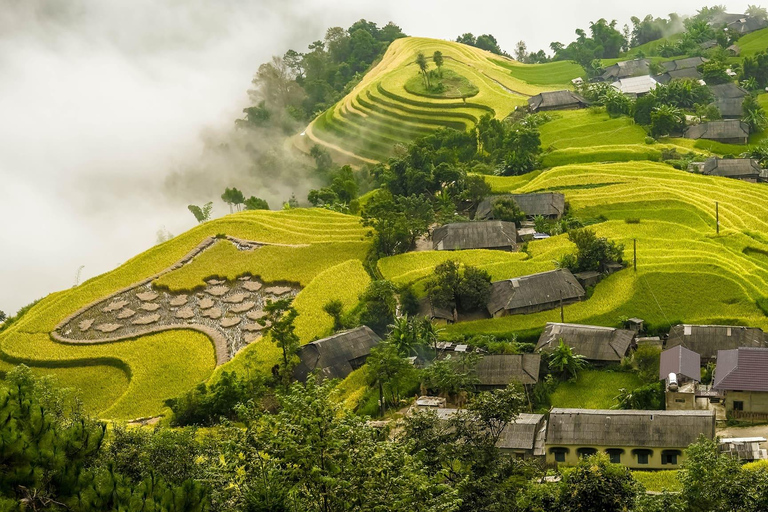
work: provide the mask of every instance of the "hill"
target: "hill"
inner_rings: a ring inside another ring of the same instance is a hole
[[[222,367],[246,341],[249,333],[239,327],[221,327],[217,320],[199,315],[203,297],[218,298],[202,290],[215,286],[238,287],[238,277],[250,276],[266,287],[276,285],[296,291],[297,332],[304,343],[324,334],[332,327],[332,319],[321,310],[327,300],[338,299],[350,308],[370,280],[361,263],[369,243],[357,218],[324,210],[296,210],[273,212],[252,210],[210,221],[141,254],[112,271],[88,281],[77,287],[48,295],[0,335],[0,371],[24,362],[39,373],[54,375],[62,385],[81,390],[87,411],[107,418],[126,419],[152,416],[162,413],[166,402],[208,378],[217,366]],[[258,353],[258,362],[269,371],[279,354],[269,340],[259,339],[248,346]],[[222,318],[244,318],[245,310],[238,317],[234,311],[239,303],[221,304]],[[172,301],[188,297],[192,317],[177,312],[185,308]],[[191,260],[188,255],[203,242],[209,244]],[[236,245],[233,240],[260,242],[261,246]],[[110,332],[109,327],[97,335],[95,330],[104,325],[121,326]],[[133,320],[150,319],[154,315],[161,317],[156,322],[145,324]],[[153,294],[138,300],[126,295]]]
[[[472,126],[485,114],[491,114],[500,119],[505,118],[518,106],[525,104],[527,97],[548,89],[559,88],[552,84],[546,84],[549,72],[539,73],[531,71],[538,80],[524,81],[530,78],[529,68],[533,68],[485,51],[458,43],[426,38],[409,37],[394,41],[380,62],[338,103],[314,120],[294,142],[305,151],[316,143],[328,149],[336,160],[356,164],[386,160],[392,153],[395,144],[407,143],[440,127],[448,127],[464,130]],[[441,51],[445,62],[442,67],[444,78],[448,82],[443,92],[431,93],[422,86],[419,68],[414,61],[420,51],[427,57],[430,70],[436,68],[431,59],[435,51]],[[559,66],[564,68],[554,82],[562,81],[573,73],[573,65]]]

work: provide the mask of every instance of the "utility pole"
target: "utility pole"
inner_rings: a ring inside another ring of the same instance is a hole
[[[564,323],[564,310],[563,305],[562,290],[560,290],[560,311],[561,323]]]
[[[720,231],[719,214],[719,204],[716,200],[716,232],[719,236]]]
[[[633,264],[634,270],[636,273],[637,269],[637,240],[633,238]]]

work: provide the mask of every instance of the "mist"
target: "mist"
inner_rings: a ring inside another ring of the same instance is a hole
[[[463,32],[492,33],[509,53],[519,39],[527,42],[528,50],[547,49],[550,41],[573,41],[575,29],[601,17],[628,24],[630,16],[692,14],[700,6],[697,2],[652,0],[641,4],[553,0],[522,4],[496,1],[475,5],[449,0],[375,2],[367,0],[224,0],[217,2],[169,0],[137,0],[129,3],[104,0],[0,0],[0,308],[9,314],[33,300],[74,285],[79,267],[83,266],[81,281],[109,270],[156,243],[158,229],[178,234],[196,225],[185,205],[213,200],[216,218],[230,211],[218,198],[225,186],[237,186],[247,194],[265,198],[274,209],[293,192],[302,200],[312,182],[307,177],[301,157],[283,147],[263,148],[272,159],[294,159],[283,165],[288,170],[276,178],[268,161],[252,162],[242,148],[260,146],[259,136],[234,130],[234,122],[249,104],[247,90],[259,65],[291,48],[302,52],[331,26],[346,26],[363,17],[383,25],[391,19],[411,35],[451,39]],[[748,2],[730,2],[729,11],[743,12]]]

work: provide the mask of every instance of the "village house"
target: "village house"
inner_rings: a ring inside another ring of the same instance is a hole
[[[630,330],[598,326],[548,322],[540,336],[535,351],[536,353],[551,352],[557,348],[561,339],[574,353],[582,356],[587,360],[594,363],[618,363],[627,355],[634,344],[635,332]]]
[[[436,228],[432,233],[433,249],[438,250],[496,249],[500,250],[513,251],[517,249],[517,230],[514,223],[496,220],[480,221],[453,223]]]
[[[658,82],[664,85],[668,84],[673,80],[686,79],[690,79],[698,81],[702,79],[702,74],[695,68],[685,68],[683,69],[668,71],[653,78]]]
[[[654,77],[657,82],[664,84],[668,84],[671,80],[678,79],[690,79],[699,80],[703,77],[697,68],[709,60],[701,57],[689,57],[691,58],[679,59],[661,63],[664,72],[658,76]]]
[[[666,343],[667,349],[680,345],[701,355],[701,365],[705,365],[709,362],[715,360],[719,350],[725,350],[743,347],[766,347],[762,329],[739,326],[694,325],[682,324],[671,327]]]
[[[581,457],[600,452],[607,453],[613,463],[619,463],[633,469],[677,469],[685,460],[685,450],[690,444],[695,443],[701,434],[712,440],[715,435],[715,414],[710,411],[658,411],[569,409],[553,408],[550,413],[546,439],[546,462],[553,464],[576,465]]]
[[[768,27],[768,21],[761,18],[746,16],[742,16],[742,17],[727,24],[727,31],[731,34],[743,35]]]
[[[723,119],[733,119],[740,120],[743,116],[743,107],[744,98],[749,95],[749,92],[734,83],[717,84],[708,87],[715,99],[714,103],[717,107]]]
[[[564,269],[555,270],[496,282],[492,282],[490,298],[487,308],[490,315],[494,317],[498,317],[516,314],[524,314],[537,312],[555,308],[560,305],[580,301],[585,297],[586,293],[583,288],[569,270]]]
[[[754,183],[765,181],[768,176],[765,170],[761,168],[759,163],[756,159],[746,158],[723,159],[718,157],[712,157],[703,162],[691,164],[691,169],[696,170],[702,174],[712,176],[726,177]]]
[[[763,420],[768,419],[768,348],[739,347],[735,349],[718,351],[717,362],[712,388],[723,393],[726,413],[736,419],[743,418],[758,419]]]
[[[606,68],[603,74],[597,79],[601,81],[615,81],[621,79],[645,75],[649,75],[650,71],[650,61],[647,59],[636,59],[632,60],[619,62]]]
[[[428,296],[419,301],[419,308],[418,315],[421,317],[427,317],[434,323],[438,325],[444,325],[451,324],[457,321],[457,312],[455,308],[450,309],[438,307],[433,305]]]
[[[538,382],[541,360],[540,354],[493,354],[482,356],[475,369],[478,380],[478,389],[482,391],[506,388],[511,382],[518,382],[527,387],[533,386]]]
[[[294,378],[304,383],[312,373],[316,371],[321,379],[342,379],[346,377],[354,370],[361,367],[365,362],[372,348],[380,342],[381,338],[367,326],[362,326],[357,328],[337,333],[332,336],[303,345],[298,352],[300,361],[294,369]]]
[[[531,219],[537,216],[540,216],[551,219],[559,219],[565,212],[565,199],[563,194],[559,193],[534,193],[530,194],[510,194],[491,196],[485,199],[479,204],[475,215],[475,219],[493,219],[493,206],[497,201],[505,199],[512,199],[526,216]]]
[[[680,344],[661,353],[660,357],[659,380],[665,381],[665,401],[667,410],[696,410],[696,399],[697,383],[701,381],[701,367],[699,354],[686,348]]]
[[[706,122],[691,126],[686,129],[684,133],[684,138],[714,140],[722,143],[735,144],[746,144],[749,137],[749,125],[746,123],[737,119],[731,119],[727,120]]]
[[[658,85],[658,82],[652,77],[647,75],[634,77],[622,78],[612,83],[611,86],[618,91],[627,96],[633,99],[646,95]]]
[[[589,103],[586,99],[572,91],[568,90],[543,92],[528,99],[529,110],[534,113],[541,111],[564,110],[573,110],[587,107]]]

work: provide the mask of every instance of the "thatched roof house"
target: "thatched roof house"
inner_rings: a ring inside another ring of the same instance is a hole
[[[660,63],[665,72],[671,72],[686,69],[694,69],[710,60],[702,57],[688,57],[690,58],[678,59]]]
[[[695,68],[684,68],[682,69],[668,71],[660,75],[654,77],[655,80],[660,83],[665,85],[676,79],[688,79],[699,80],[702,78],[702,74]]]
[[[317,371],[321,379],[342,379],[349,375],[352,371],[362,366],[370,353],[371,348],[380,342],[381,338],[367,326],[362,326],[354,329],[338,333],[332,336],[309,343],[300,348],[298,354],[300,361],[294,370],[294,379],[304,382],[313,371]]]
[[[565,199],[563,194],[559,193],[533,193],[529,194],[508,194],[492,196],[488,197],[481,202],[478,207],[475,216],[476,219],[493,219],[493,214],[492,210],[494,204],[498,201],[504,199],[513,199],[519,208],[525,213],[527,217],[532,218],[540,215],[544,217],[558,219],[565,213]]]
[[[701,355],[701,365],[705,364],[716,357],[719,350],[725,350],[743,347],[765,347],[766,345],[763,331],[759,328],[738,326],[698,325],[683,324],[672,326],[665,347],[670,348],[680,345]]]
[[[732,120],[712,121],[688,127],[684,134],[685,138],[694,139],[702,139],[713,140],[724,143],[739,144],[746,144],[749,136],[749,128],[748,124],[737,119],[730,119]]]
[[[677,467],[685,457],[684,450],[702,435],[710,439],[715,437],[715,416],[713,411],[658,411],[569,409],[553,408],[550,413],[546,438],[547,462],[559,462],[567,464],[576,464],[580,456],[603,451],[608,452],[612,462],[620,463],[632,468],[657,469]]]
[[[713,388],[722,391],[732,391],[736,390],[768,393],[768,348],[754,348],[742,347],[735,349],[718,351],[717,364],[714,377]]]
[[[619,79],[611,84],[613,88],[617,90],[623,94],[633,98],[636,98],[647,94],[659,84],[656,79],[648,75],[639,76]]]
[[[757,182],[761,180],[764,173],[757,160],[748,158],[724,159],[713,157],[706,160],[701,167],[701,173],[707,175],[732,178],[750,182]]]
[[[568,90],[555,91],[543,92],[528,99],[529,110],[532,112],[558,110],[570,110],[584,108],[590,104],[586,99],[572,91]]]
[[[476,370],[480,389],[499,388],[506,388],[511,382],[515,381],[525,385],[532,385],[538,383],[541,357],[537,354],[492,354],[483,356],[477,365]]]
[[[517,248],[517,230],[514,223],[496,220],[455,223],[448,224],[435,229],[432,234],[433,250],[497,249],[513,251]]]
[[[661,352],[660,359],[659,380],[666,380],[671,372],[680,377],[699,382],[701,379],[701,366],[700,362],[701,358],[699,354],[680,345]]]
[[[560,339],[573,350],[575,354],[583,355],[586,360],[600,363],[619,362],[626,356],[632,346],[636,333],[630,330],[588,325],[557,323],[548,322],[540,336],[535,351],[540,352],[549,352],[554,350],[558,347]]]
[[[556,270],[500,281],[492,283],[490,299],[487,307],[488,311],[492,316],[497,317],[515,314],[522,314],[541,311],[557,307],[561,301],[565,304],[582,300],[586,294],[583,288],[569,270],[565,269]]]
[[[741,119],[743,115],[742,107],[745,97],[749,95],[749,92],[733,83],[717,84],[708,87],[715,99],[715,104],[720,112],[721,116],[725,119]]]
[[[727,24],[728,33],[743,35],[768,27],[768,21],[761,18],[744,16]]]
[[[636,59],[632,60],[619,62],[606,68],[600,79],[604,81],[614,81],[618,79],[647,75],[650,73],[650,61],[646,59]]]

